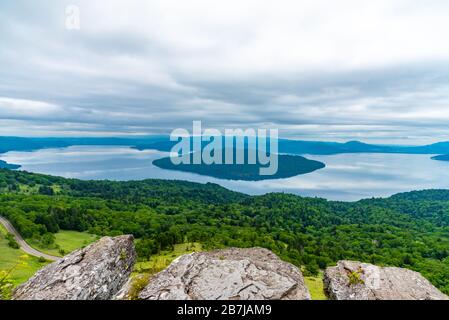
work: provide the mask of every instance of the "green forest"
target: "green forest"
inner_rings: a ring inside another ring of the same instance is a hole
[[[106,235],[133,234],[136,239],[136,248],[140,260],[147,260],[163,250],[168,250],[181,243],[198,243],[205,249],[228,247],[265,247],[275,252],[283,259],[303,268],[305,275],[316,275],[319,271],[341,259],[349,259],[382,265],[404,267],[419,271],[443,292],[449,293],[449,190],[436,190],[418,191],[396,195],[385,199],[368,199],[356,202],[339,202],[316,198],[305,198],[291,194],[273,193],[260,196],[251,196],[231,191],[214,184],[202,184],[179,181],[150,180],[119,182],[107,181],[85,181],[0,169],[0,214],[11,221],[24,238],[44,246],[50,246],[55,240],[55,234],[60,230],[82,231],[101,236]]]

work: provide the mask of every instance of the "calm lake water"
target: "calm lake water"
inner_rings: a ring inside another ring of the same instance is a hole
[[[140,151],[125,147],[95,146],[75,146],[61,149],[47,149],[30,152],[9,152],[0,156],[1,160],[22,165],[21,170],[73,178],[86,179],[133,180],[151,178],[186,180],[203,183],[210,182],[219,184],[229,189],[250,194],[263,194],[269,192],[287,192],[307,196],[323,197],[328,199],[350,201],[364,198],[389,196],[399,192],[435,188],[442,188],[449,189],[449,162],[434,161],[430,159],[432,155],[369,154],[345,154],[326,156],[306,155],[307,158],[321,161],[326,164],[326,168],[307,174],[285,179],[269,180],[253,182],[247,181],[234,181],[224,180],[183,172],[164,170],[151,165],[153,160],[168,155],[167,153],[151,150]]]

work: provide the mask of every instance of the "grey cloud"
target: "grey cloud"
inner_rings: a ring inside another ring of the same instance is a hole
[[[282,19],[274,16],[271,24],[257,24],[257,17],[249,15],[248,19],[214,16],[221,21],[206,20],[200,23],[201,17],[192,17],[192,30],[185,30],[170,19],[163,5],[157,6],[147,22],[136,9],[139,2],[130,1],[130,20],[121,21],[120,12],[107,11],[112,16],[94,18],[100,2],[77,1],[88,17],[81,30],[70,32],[64,29],[64,3],[53,1],[0,3],[0,34],[3,44],[0,50],[0,70],[0,98],[32,101],[57,106],[57,113],[30,113],[18,112],[4,104],[0,104],[1,134],[30,135],[138,134],[167,133],[178,127],[190,127],[193,120],[202,120],[208,128],[277,126],[285,137],[328,140],[407,141],[432,141],[446,139],[449,134],[449,56],[432,59],[427,51],[402,61],[393,58],[394,48],[384,48],[392,53],[378,59],[369,57],[369,52],[360,43],[362,65],[352,65],[351,56],[343,65],[333,64],[333,53],[316,51],[317,63],[312,52],[305,54],[304,61],[284,51],[290,49],[296,54],[294,29],[277,30],[277,23],[282,27]],[[272,60],[263,35],[278,35],[286,49],[279,49],[279,57]],[[425,13],[431,15],[434,9],[437,22],[441,10],[449,10],[443,2],[436,2]],[[118,8],[126,9],[126,4],[110,1]],[[312,35],[316,26],[320,24],[315,22],[308,26]],[[420,8],[419,2],[408,2],[413,9]],[[292,61],[290,68],[283,59],[285,55]],[[335,57],[341,55],[343,49],[336,47]],[[349,10],[356,2],[347,0]],[[294,23],[294,17],[287,16],[285,20]],[[298,29],[298,36],[306,34],[303,29]],[[399,42],[397,50],[406,53]],[[372,34],[373,40],[379,41],[377,34]],[[397,20],[406,19],[399,14]],[[307,49],[307,42],[300,47]],[[404,47],[410,43],[404,39]]]

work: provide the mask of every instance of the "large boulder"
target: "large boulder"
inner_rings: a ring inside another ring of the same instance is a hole
[[[281,261],[275,254],[268,250],[260,248],[241,249],[231,248],[232,249],[217,250],[210,252],[203,252],[184,255],[175,260],[168,268],[154,276],[149,283],[139,295],[139,299],[154,300],[240,300],[250,300],[259,299],[264,300],[277,299],[310,300],[310,295],[300,270],[292,264]]]
[[[426,279],[416,272],[406,269],[394,267],[380,267],[370,264],[353,261],[339,261],[335,267],[327,268],[324,275],[324,285],[329,298],[336,300],[446,300],[449,298],[436,288]]]
[[[127,281],[131,272],[136,259],[136,254],[133,242],[133,236],[125,235],[112,238],[107,236],[84,248],[74,252],[40,270],[28,281],[17,288],[13,294],[13,299],[20,300],[104,300],[111,299]]]

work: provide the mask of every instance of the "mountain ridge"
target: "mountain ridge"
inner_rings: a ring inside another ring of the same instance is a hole
[[[10,151],[32,151],[47,148],[56,148],[67,147],[77,145],[94,145],[127,146],[140,150],[153,149],[161,151],[170,151],[173,146],[178,142],[169,140],[169,136],[160,136],[132,137],[12,137],[0,136],[0,154]],[[328,155],[344,153],[392,153],[415,154],[449,154],[449,141],[444,141],[426,145],[398,145],[370,144],[355,140],[344,142],[312,141],[302,140],[291,140],[282,138],[278,139],[279,145],[279,153],[288,153],[300,155],[308,154],[317,155]],[[244,147],[247,148],[247,142]]]

